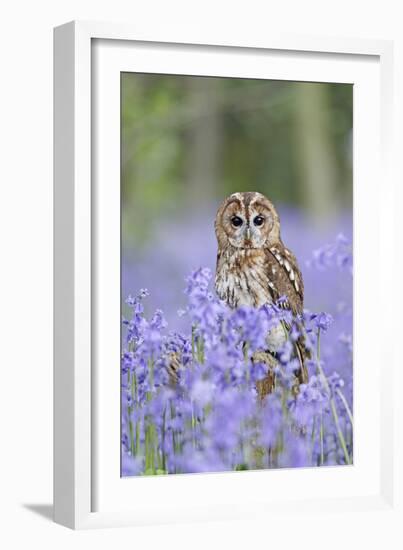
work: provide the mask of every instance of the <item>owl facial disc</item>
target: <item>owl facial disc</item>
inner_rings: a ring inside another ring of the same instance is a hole
[[[229,244],[235,248],[246,249],[259,249],[278,238],[279,234],[279,224],[278,215],[272,203],[262,194],[255,192],[249,192],[245,193],[235,193],[226,199],[219,208],[215,224],[217,239],[221,247]]]

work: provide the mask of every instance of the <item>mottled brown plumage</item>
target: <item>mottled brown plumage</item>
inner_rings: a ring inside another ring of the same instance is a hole
[[[227,302],[230,307],[235,308],[243,305],[257,307],[273,302],[283,295],[286,299],[282,306],[291,309],[295,315],[303,312],[304,289],[302,276],[295,256],[282,242],[280,232],[280,219],[274,206],[263,194],[249,192],[247,193],[234,193],[223,202],[218,210],[215,222],[215,228],[218,245],[215,285],[218,296]],[[285,337],[283,327],[279,326],[278,330],[273,329],[268,336],[268,349],[274,353],[284,343]],[[302,340],[296,343],[295,352],[300,361],[301,368],[297,374],[300,382],[307,382],[307,373],[305,365],[306,350]]]

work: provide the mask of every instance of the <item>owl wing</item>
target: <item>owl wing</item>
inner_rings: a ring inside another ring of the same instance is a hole
[[[277,246],[266,250],[268,280],[274,301],[282,296],[286,296],[286,301],[283,306],[292,311],[294,315],[303,313],[304,288],[302,276],[296,259],[294,255],[290,250],[283,246]],[[308,373],[306,365],[306,360],[311,356],[305,345],[305,337],[301,335],[295,343],[295,352],[300,364],[300,368],[295,372],[300,384],[308,382]],[[290,326],[286,326],[288,331]]]
[[[296,259],[294,255],[290,250],[283,246],[275,246],[265,250],[266,258],[266,268],[269,285],[274,301],[282,296],[286,297],[285,307],[290,308],[294,314],[301,314],[303,310],[304,288],[302,276]]]

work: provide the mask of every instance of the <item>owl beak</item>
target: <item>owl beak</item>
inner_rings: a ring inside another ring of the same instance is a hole
[[[248,225],[245,230],[244,238],[244,242],[246,247],[250,247],[252,246],[251,239],[251,231]]]

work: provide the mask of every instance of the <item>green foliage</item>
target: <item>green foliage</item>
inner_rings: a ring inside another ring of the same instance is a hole
[[[188,211],[220,200],[234,191],[262,191],[276,203],[288,203],[312,210],[313,215],[326,215],[333,207],[351,206],[352,194],[351,142],[352,138],[352,85],[332,84],[124,73],[121,78],[121,106],[123,239],[130,246],[146,242],[151,235],[155,220],[176,216],[181,211]]]

